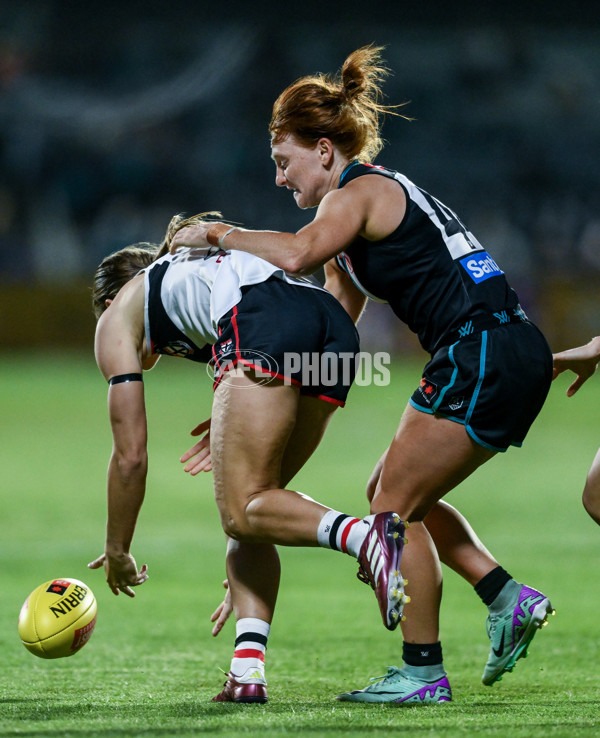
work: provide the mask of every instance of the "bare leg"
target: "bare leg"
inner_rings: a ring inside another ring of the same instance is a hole
[[[289,545],[317,546],[317,531],[319,523],[328,508],[293,491],[280,488],[281,472],[285,450],[293,433],[299,406],[298,388],[278,382],[261,385],[257,384],[252,376],[239,370],[232,370],[215,392],[211,430],[211,445],[216,500],[225,532],[231,537],[243,541]]]
[[[427,515],[424,522],[434,542],[441,562],[451,568],[473,586],[492,570],[496,568],[499,564],[481,542],[468,522],[458,510],[444,501],[440,500]]]
[[[276,602],[280,579],[280,563],[276,547],[272,544],[258,544],[239,542],[228,538],[226,563],[227,575],[232,602],[233,611],[236,621],[242,618],[256,618],[271,624]]]
[[[596,455],[588,473],[582,499],[584,507],[590,516],[596,523],[600,525],[600,449]]]
[[[233,609],[236,620],[252,617],[271,623],[276,602],[280,577],[280,565],[276,547],[272,544],[257,544],[240,542],[229,539],[227,553],[227,573],[231,595]],[[317,447],[324,433],[335,407],[329,403],[310,397],[299,397],[297,419],[284,452],[281,469],[281,485],[286,486],[303,466]]]
[[[438,553],[440,561],[456,572],[473,586],[499,564],[482,543],[464,516],[455,508],[441,499],[431,509],[424,521]],[[376,465],[367,485],[367,497],[369,501],[373,499],[387,453],[387,449]],[[599,480],[598,503],[598,513],[600,517],[600,478]]]
[[[403,520],[408,520],[411,524],[407,535],[409,542],[404,551],[402,562],[403,575],[410,581],[406,591],[411,595],[411,603],[405,608],[406,620],[401,624],[405,642],[420,643],[433,643],[439,641],[439,611],[441,596],[441,569],[435,545],[423,521],[438,500],[494,455],[494,453],[476,444],[468,435],[463,427],[448,420],[420,412],[408,405],[386,457],[371,505],[372,513],[394,509]]]

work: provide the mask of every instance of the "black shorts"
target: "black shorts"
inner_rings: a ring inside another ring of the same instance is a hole
[[[216,387],[225,372],[234,366],[243,365],[254,371],[263,384],[275,377],[300,388],[300,392],[343,406],[356,372],[356,357],[359,351],[358,334],[352,321],[338,301],[330,294],[321,290],[289,284],[275,276],[264,282],[242,288],[242,299],[236,306],[221,318],[218,325],[219,339],[213,346],[213,361]]]
[[[540,411],[548,393],[552,379],[552,354],[543,334],[530,321],[504,325],[469,336],[449,346],[440,348],[425,367],[419,388],[413,393],[410,402],[413,407],[424,412],[435,413],[464,425],[470,436],[481,445],[496,451],[506,451],[510,445],[521,446],[532,423]]]

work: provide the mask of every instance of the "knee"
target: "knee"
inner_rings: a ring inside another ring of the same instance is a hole
[[[371,501],[370,510],[372,514],[390,511],[396,512],[400,516],[403,521],[414,522],[422,522],[430,511],[432,504],[428,501],[424,501],[410,495],[388,494],[380,487],[376,491]]]
[[[237,542],[253,542],[253,537],[249,527],[244,520],[237,517],[229,516],[221,519],[223,530],[227,536]]]
[[[239,508],[233,508],[230,506],[219,506],[220,517],[223,530],[227,537],[237,542],[241,542],[249,540],[250,534],[247,518],[243,509]]]

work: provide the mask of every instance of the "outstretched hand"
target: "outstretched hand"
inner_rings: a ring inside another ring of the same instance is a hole
[[[138,570],[134,557],[130,554],[122,554],[118,556],[107,556],[107,554],[103,554],[88,564],[88,568],[93,569],[97,569],[104,567],[106,575],[106,580],[112,592],[117,595],[121,592],[132,598],[136,596],[131,587],[139,586],[144,583],[148,578],[148,567],[144,565]]]
[[[212,470],[212,466],[210,450],[210,428],[211,420],[210,418],[197,425],[191,432],[191,436],[198,436],[206,433],[196,444],[181,456],[180,461],[182,463],[190,462],[184,467],[184,471],[189,473],[193,476],[203,471],[207,472]]]
[[[588,344],[560,352],[553,355],[554,364],[553,371],[553,379],[566,370],[572,370],[577,376],[567,390],[567,396],[572,397],[579,389],[595,372],[600,361],[600,336],[592,339]]]
[[[221,631],[233,610],[231,599],[231,593],[229,589],[229,585],[228,580],[223,580],[223,586],[227,591],[224,599],[211,616],[211,622],[215,623],[215,624],[212,630],[212,635],[216,637]]]

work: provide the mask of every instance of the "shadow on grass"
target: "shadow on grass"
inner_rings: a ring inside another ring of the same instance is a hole
[[[464,710],[476,712],[513,709],[523,706],[511,701],[455,701],[448,703],[431,705],[386,703],[353,703],[322,700],[305,700],[295,701],[287,699],[282,700],[272,699],[268,704],[249,704],[219,703],[211,702],[209,697],[199,695],[197,700],[169,701],[157,700],[155,704],[142,703],[138,704],[128,700],[118,700],[99,702],[83,700],[77,704],[52,703],[49,699],[44,700],[34,697],[0,697],[0,704],[14,708],[8,713],[3,709],[1,716],[20,720],[53,719],[72,716],[105,717],[122,715],[124,710],[131,712],[142,710],[148,717],[154,713],[172,717],[200,717],[206,715],[231,714],[232,711],[257,712],[267,711],[272,714],[295,714],[299,716],[308,711],[336,708],[340,710],[424,710],[438,712],[442,716],[445,711]],[[599,704],[595,698],[577,700],[569,699],[569,708],[582,707]],[[557,705],[556,700],[536,701],[536,708],[551,708]]]
[[[211,703],[209,695],[198,694],[198,699],[146,702],[119,700],[83,700],[77,704],[64,704],[59,700],[42,700],[34,697],[0,697],[0,735],[24,738],[39,736],[62,738],[95,738],[141,736],[187,736],[219,733],[226,736],[232,732],[241,736],[259,731],[261,735],[303,734],[312,735],[364,735],[390,729],[384,724],[390,717],[390,711],[404,710],[404,727],[412,733],[444,735],[468,734],[473,725],[462,721],[485,715],[493,720],[481,728],[484,735],[523,735],[530,725],[526,712],[521,719],[513,714],[517,705],[512,701],[456,702],[439,705],[358,704],[340,703],[327,704],[322,700],[298,701],[273,699],[266,705],[255,704]],[[587,715],[596,700],[569,700],[569,711],[578,710]],[[535,724],[535,735],[556,730],[556,722],[540,720],[538,714]],[[580,720],[581,715],[566,724],[569,730],[590,729],[590,724]],[[559,703],[548,700],[536,704],[536,709],[556,707]],[[333,725],[331,712],[337,713]],[[323,716],[324,706],[329,713]]]

